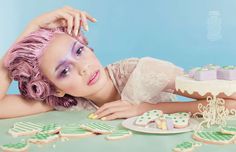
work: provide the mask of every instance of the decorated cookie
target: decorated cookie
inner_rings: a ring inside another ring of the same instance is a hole
[[[56,133],[60,131],[61,127],[54,123],[49,124],[45,125],[42,127],[42,128],[41,132],[45,133],[52,134]]]
[[[225,66],[217,70],[217,77],[218,79],[229,80],[236,80],[236,66]]]
[[[135,124],[141,126],[145,126],[152,122],[156,121],[154,120],[156,119],[162,115],[163,113],[162,111],[158,110],[150,110],[152,111],[145,112],[143,115],[139,116],[135,122]]]
[[[29,142],[36,144],[44,144],[56,141],[59,137],[59,135],[57,134],[40,133],[37,133],[37,134],[30,138],[29,137]]]
[[[78,124],[79,125],[75,124],[69,124],[61,128],[60,132],[60,136],[63,137],[85,137],[95,135],[95,134],[87,130],[80,128],[80,125]]]
[[[167,119],[172,119],[174,126],[174,128],[184,128],[188,126],[189,124],[190,115],[191,115],[190,113],[182,112],[177,112],[179,113],[167,114],[162,115]]]
[[[212,144],[226,144],[233,143],[235,141],[236,137],[235,135],[229,134],[224,134],[220,132],[210,132],[203,131],[199,132],[195,132],[193,135],[193,138],[198,141],[207,143]]]
[[[121,130],[116,130],[114,131],[110,134],[106,136],[106,139],[111,140],[117,140],[127,138],[131,136],[132,134],[132,132],[128,130],[120,129]]]
[[[1,149],[5,152],[23,152],[27,151],[27,150],[29,146],[29,144],[27,143],[17,143],[13,144],[11,143],[9,144],[5,144],[1,146]]]
[[[180,144],[176,145],[176,146],[173,150],[173,152],[192,152],[195,148],[196,147],[202,146],[201,145],[201,143],[197,142],[193,142],[187,141],[185,142],[184,142]]]
[[[160,117],[155,120],[157,128],[165,130],[170,130],[174,129],[174,124],[172,119],[167,117],[162,116]]]
[[[111,133],[114,129],[114,127],[110,125],[104,123],[96,122],[88,122],[90,123],[83,124],[79,127],[82,128],[86,130],[90,131],[94,133],[99,133],[104,134]]]
[[[225,134],[231,134],[236,135],[236,126],[226,126],[221,128],[221,132]]]
[[[41,124],[29,122],[19,122],[15,123],[13,128],[9,129],[9,131],[8,132],[14,137],[26,135],[32,135],[37,133],[42,130],[43,125]]]

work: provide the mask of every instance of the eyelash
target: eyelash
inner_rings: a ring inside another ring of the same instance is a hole
[[[66,77],[67,76],[70,69],[70,67],[68,66],[65,68],[64,68],[60,74],[60,77]],[[75,54],[78,56],[80,56],[84,48],[83,46],[81,47],[80,47],[76,50]]]

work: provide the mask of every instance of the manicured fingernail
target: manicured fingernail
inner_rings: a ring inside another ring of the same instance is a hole
[[[96,119],[98,116],[94,114],[94,117],[93,115],[92,119]]]
[[[88,115],[88,118],[91,119],[92,119],[92,118],[94,115],[94,113],[92,113]]]
[[[88,25],[87,24],[85,28],[87,32],[88,31],[89,31]]]
[[[93,18],[93,21],[96,22],[97,22],[97,19]]]
[[[106,117],[102,117],[101,120],[105,121],[106,119]]]

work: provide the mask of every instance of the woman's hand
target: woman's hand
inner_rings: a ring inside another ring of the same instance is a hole
[[[137,116],[142,114],[145,112],[150,110],[154,108],[153,104],[148,103],[144,102],[136,105],[137,104],[132,104],[126,101],[125,101],[117,100],[119,101],[110,102],[105,104],[98,109],[94,114],[96,115],[96,119],[108,120],[112,120],[122,118],[127,118]]]
[[[20,35],[16,41],[18,41],[23,37],[31,33],[32,32],[37,30],[41,28],[49,28],[66,27],[67,29],[68,34],[72,34],[75,36],[77,36],[82,26],[84,30],[88,31],[88,20],[92,22],[96,22],[96,19],[94,18],[86,12],[71,8],[67,6],[60,9],[55,10],[51,12],[46,13],[34,19],[29,23],[24,32]]]
[[[68,34],[72,34],[72,33],[77,36],[81,26],[85,29],[84,30],[88,31],[88,24],[87,20],[89,20],[92,22],[96,22],[96,19],[94,18],[90,15],[87,12],[78,10],[68,6],[66,6],[62,8],[48,13],[46,13],[38,17],[31,22],[32,26],[39,28],[41,27],[46,28],[66,27],[67,27],[67,30]]]

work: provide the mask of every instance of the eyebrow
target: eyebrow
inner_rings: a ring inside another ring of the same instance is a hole
[[[57,71],[59,67],[66,63],[66,60],[62,59],[64,60],[60,61],[58,65],[56,66],[55,71]],[[70,50],[69,49],[70,52],[74,50],[75,44],[76,46],[77,41],[75,41],[72,46]]]

